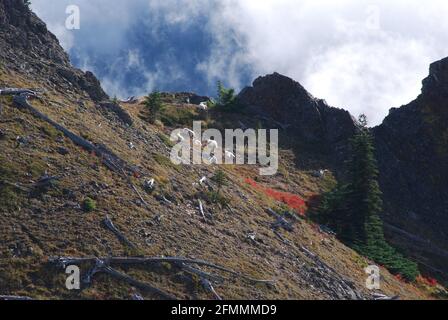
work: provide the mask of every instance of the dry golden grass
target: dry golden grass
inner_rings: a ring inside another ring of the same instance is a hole
[[[256,278],[276,279],[275,289],[233,281],[216,288],[225,299],[319,299],[332,298],[311,287],[302,276],[301,265],[310,263],[304,256],[275,237],[270,228],[273,219],[264,211],[268,207],[275,207],[281,205],[245,184],[244,179],[257,177],[257,168],[250,166],[228,166],[224,168],[230,182],[221,192],[230,202],[231,211],[216,204],[207,204],[205,209],[212,214],[213,220],[204,222],[197,208],[197,197],[205,190],[196,183],[203,176],[212,177],[217,169],[207,166],[174,166],[169,160],[169,146],[165,137],[171,128],[165,123],[165,129],[150,125],[139,117],[144,110],[142,105],[123,105],[136,122],[132,128],[111,120],[90,101],[80,96],[59,93],[50,88],[44,95],[43,101],[32,101],[36,108],[72,131],[87,136],[93,143],[102,143],[131,164],[140,167],[144,175],[132,179],[151,208],[142,205],[126,180],[106,169],[97,158],[82,150],[45,123],[13,107],[9,99],[1,99],[4,110],[0,120],[0,128],[7,131],[7,137],[0,141],[0,165],[7,179],[26,184],[39,178],[45,171],[53,175],[62,175],[58,187],[48,193],[29,195],[18,190],[8,189],[6,197],[15,203],[13,208],[0,202],[0,294],[26,295],[41,299],[129,299],[132,292],[128,285],[104,275],[96,277],[93,286],[82,291],[69,291],[65,289],[65,274],[46,263],[51,256],[100,256],[133,254],[112,234],[101,226],[105,214],[110,215],[116,225],[139,249],[138,254],[195,257],[220,264]],[[333,238],[326,238],[305,221],[300,221],[294,233],[282,234],[297,247],[304,246],[317,253],[320,258],[342,275],[352,280],[360,291],[367,293],[364,284],[366,277],[363,270],[368,262]],[[181,298],[212,298],[198,286],[197,279],[183,279],[179,270],[160,265],[150,269],[134,268],[122,270],[140,280],[152,283]],[[294,155],[286,151],[281,154],[281,171],[275,176],[260,179],[261,184],[304,196],[320,192],[324,187],[306,172],[296,169]],[[383,269],[384,292],[391,295],[398,294],[405,299],[429,298],[427,294],[411,285],[400,282]],[[41,87],[15,74],[1,73],[1,81],[11,86],[26,87]],[[87,196],[96,201],[96,210],[88,213],[76,208],[72,204],[81,203]],[[143,180],[151,177],[156,179],[156,193],[146,194],[141,187]],[[195,117],[194,110],[179,113],[178,106],[167,106],[171,113],[176,112],[176,119]],[[16,148],[16,136],[30,137],[30,144]],[[164,204],[156,198],[159,193],[175,200],[173,205]],[[250,242],[246,237],[249,232],[256,232],[257,244]],[[65,147],[70,153],[64,156],[57,152],[58,147]],[[83,101],[86,109],[80,109],[78,101]],[[135,149],[129,148],[129,142],[133,142]],[[158,297],[144,294],[148,299]],[[160,223],[155,222],[155,217],[160,217]]]

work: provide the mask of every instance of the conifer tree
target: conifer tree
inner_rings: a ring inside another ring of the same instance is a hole
[[[335,190],[324,195],[317,215],[319,221],[327,224],[335,230],[341,240],[351,246],[360,253],[388,268],[391,272],[399,274],[408,280],[414,280],[419,273],[417,265],[400,254],[385,241],[382,219],[380,217],[383,210],[382,193],[379,186],[378,179],[379,173],[374,153],[373,138],[367,126],[367,119],[363,114],[359,119],[359,129],[356,135],[351,139],[351,157],[348,164],[349,172],[349,180],[348,184],[338,186]]]
[[[218,170],[215,175],[214,175],[212,179],[217,183],[218,189],[217,193],[219,194],[220,193],[223,186],[226,185],[227,179],[227,177],[224,171],[220,170]]]
[[[155,123],[159,116],[160,111],[162,110],[163,106],[161,99],[161,95],[159,92],[155,91],[146,97],[144,103],[146,107],[147,107],[150,114],[149,115],[149,122],[153,124]]]
[[[236,99],[235,90],[230,88],[225,88],[221,81],[218,81],[217,86],[218,96],[218,100],[217,105],[223,109],[229,111],[233,110],[236,106]]]

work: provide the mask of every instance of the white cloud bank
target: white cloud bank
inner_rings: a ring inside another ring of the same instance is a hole
[[[75,1],[33,0],[33,7],[60,39],[67,50],[75,48],[78,40],[88,42],[94,50],[111,52],[121,49],[129,51],[128,61],[129,67],[140,64],[139,53],[122,47],[135,14],[147,10],[148,20],[144,27],[159,32],[164,25],[173,24],[188,27],[188,25],[206,17],[203,22],[205,31],[210,33],[212,46],[208,58],[198,62],[196,67],[211,83],[221,78],[231,85],[240,88],[248,83],[242,83],[241,69],[249,70],[253,77],[275,71],[285,74],[300,82],[315,96],[326,99],[330,105],[346,108],[354,115],[366,112],[372,125],[380,123],[391,107],[397,107],[410,101],[419,94],[422,79],[427,75],[429,63],[448,55],[446,44],[448,37],[448,2],[444,0],[376,0],[240,0],[215,1],[195,0],[115,0]],[[92,36],[74,37],[73,32],[63,29],[65,7],[69,4],[79,4],[82,13],[81,22],[82,28],[90,28]],[[145,72],[145,90],[179,76],[175,66],[170,66],[171,72],[165,72],[163,66],[158,67],[161,71],[156,74]],[[103,79],[107,88],[118,85],[111,79]],[[91,61],[90,57],[85,57],[85,61]]]

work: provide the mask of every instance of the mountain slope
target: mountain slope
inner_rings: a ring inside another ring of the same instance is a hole
[[[211,277],[215,290],[225,299],[372,299],[372,292],[366,289],[364,268],[371,263],[304,219],[290,214],[284,216],[293,228],[272,228],[278,219],[266,210],[271,207],[281,213],[287,209],[282,201],[286,193],[303,198],[322,192],[334,179],[329,175],[323,179],[315,177],[311,169],[324,163],[315,159],[313,150],[298,154],[288,149],[281,150],[280,174],[272,177],[259,177],[256,166],[223,167],[229,181],[220,194],[228,200],[228,205],[214,202],[209,195],[219,188],[212,178],[219,168],[212,166],[176,166],[169,161],[170,143],[167,137],[171,130],[202,116],[195,105],[185,104],[185,95],[164,94],[166,125],[150,125],[145,119],[146,109],[141,103],[116,105],[98,102],[107,98],[94,76],[71,67],[56,38],[47,31],[42,22],[19,1],[5,0],[0,3],[0,57],[0,88],[34,88],[39,94],[37,99],[29,99],[29,105],[72,133],[65,135],[53,125],[23,107],[7,95],[0,98],[0,295],[21,295],[42,299],[130,299],[137,293],[148,299],[160,299],[160,294],[149,292],[106,274],[96,274],[91,284],[78,291],[65,289],[65,271],[51,263],[52,257],[177,256],[206,260],[254,278],[273,280],[274,284],[257,284],[237,277],[218,281]],[[143,282],[151,284],[180,299],[205,299],[214,297],[201,283],[198,273],[180,264],[152,263],[145,266],[118,266],[117,270]],[[404,299],[430,298],[427,293],[400,281],[382,269],[382,293],[399,296]],[[252,114],[225,115],[217,111],[204,121],[209,127],[223,126],[236,119],[249,125],[255,120]],[[83,149],[73,142],[73,135],[81,137],[104,155],[114,155],[127,170],[122,172],[107,164],[106,159]],[[128,241],[121,239],[103,224],[107,215]],[[58,183],[42,188],[38,184],[47,176],[59,177]],[[144,182],[155,178],[155,191],[145,192]],[[92,268],[92,264],[80,263],[83,278]],[[203,272],[217,272],[207,267],[195,266]],[[209,178],[204,186],[198,183],[202,176]],[[200,214],[199,199],[204,204],[204,215]],[[264,120],[268,124],[278,121],[269,116]],[[85,203],[90,203],[90,210],[86,210]]]

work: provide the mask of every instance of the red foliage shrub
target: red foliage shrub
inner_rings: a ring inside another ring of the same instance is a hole
[[[401,274],[397,274],[394,276],[398,281],[402,282],[406,282],[405,281],[402,275]]]
[[[276,200],[284,203],[290,208],[294,210],[301,215],[305,215],[306,207],[307,209],[306,202],[302,198],[297,195],[283,192],[279,191],[269,188],[261,186],[258,183],[251,179],[248,178],[244,181],[255,189]]]
[[[433,278],[429,277],[424,277],[426,276],[419,275],[416,280],[418,281],[416,282],[430,287],[436,287],[438,284],[437,280]]]

